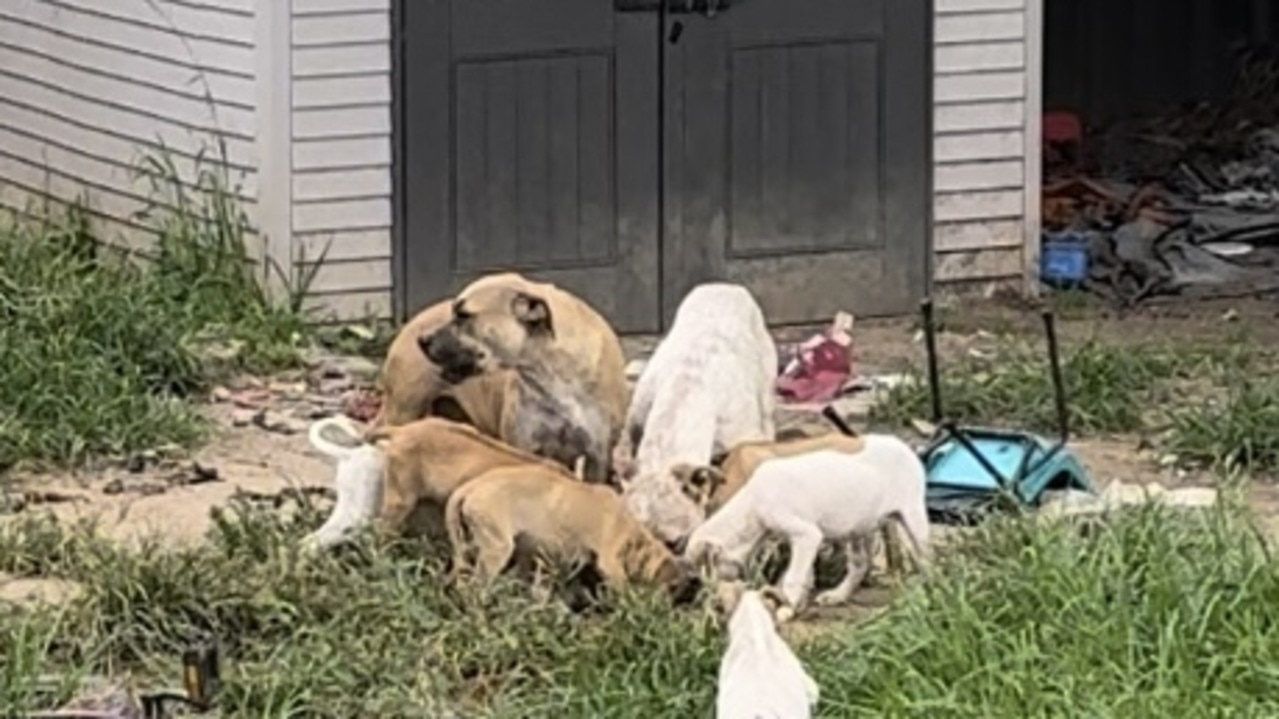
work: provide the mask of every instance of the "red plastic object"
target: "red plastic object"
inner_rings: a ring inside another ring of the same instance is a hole
[[[1060,143],[1077,144],[1082,142],[1083,134],[1082,123],[1076,114],[1068,112],[1050,112],[1044,114],[1042,120],[1042,138],[1045,143]]]

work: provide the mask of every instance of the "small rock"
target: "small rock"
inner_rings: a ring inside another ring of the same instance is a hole
[[[628,380],[635,381],[641,376],[647,364],[647,359],[636,359],[628,363],[625,368],[625,375]]]
[[[364,325],[356,324],[348,324],[343,326],[342,331],[358,339],[365,341],[371,341],[376,338],[376,334],[374,330]]]
[[[118,495],[124,492],[125,489],[123,481],[117,478],[109,481],[102,487],[102,493],[106,495]]]
[[[218,386],[211,389],[210,396],[211,401],[218,403],[222,403],[231,402],[233,395],[231,390],[222,386]]]
[[[935,435],[937,431],[937,427],[932,423],[922,419],[913,419],[910,423],[913,429],[920,435],[926,437],[931,437]]]
[[[355,382],[363,382],[375,380],[380,371],[380,365],[366,358],[355,356],[338,356],[328,355],[319,360],[316,364],[320,369],[321,376],[333,378],[339,376],[351,378]]]
[[[348,376],[340,376],[342,377],[321,379],[318,388],[318,393],[322,395],[337,395],[350,390],[354,387],[354,383]]]
[[[192,463],[190,472],[191,476],[187,483],[194,484],[219,481],[221,479],[219,470],[215,467],[203,464],[197,461]]]
[[[281,414],[262,410],[252,416],[253,424],[267,431],[287,435],[297,434],[306,430],[307,426],[300,420]]]
[[[143,496],[154,496],[162,494],[168,491],[169,487],[164,484],[156,482],[147,482],[136,485],[133,489],[134,492]]]
[[[288,399],[296,399],[306,394],[308,390],[307,385],[303,382],[272,382],[269,386],[269,390],[278,395]]]
[[[145,471],[147,464],[147,459],[143,453],[136,453],[127,457],[124,464],[126,471],[135,474]]]

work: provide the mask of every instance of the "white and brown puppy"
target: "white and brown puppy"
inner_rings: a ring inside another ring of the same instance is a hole
[[[480,581],[492,581],[519,554],[549,558],[567,564],[592,562],[607,586],[620,591],[633,582],[663,587],[678,604],[692,600],[701,584],[696,570],[660,542],[627,512],[617,494],[607,486],[582,482],[548,467],[531,465],[496,468],[456,489],[449,498],[444,519],[454,553],[454,570],[459,577],[476,570]]]
[[[851,436],[836,432],[784,440],[743,442],[732,447],[722,458],[717,466],[675,465],[673,473],[684,489],[684,493],[704,508],[708,515],[715,513],[722,507],[744,486],[762,462],[770,459],[823,450],[830,450],[853,454],[865,449],[865,439],[861,436]]]
[[[512,379],[503,396],[499,435],[505,442],[572,467],[577,458],[585,456],[587,479],[596,482],[608,480],[610,451],[619,434],[626,409],[627,393],[622,346],[606,320],[584,301],[553,285],[533,282],[513,274],[503,282],[477,281],[461,291],[451,306],[451,318],[445,326],[419,339],[422,352],[438,367],[444,380],[458,384],[486,374],[509,372]]]
[[[869,544],[889,520],[900,523],[918,563],[926,561],[930,527],[925,503],[926,475],[922,462],[910,446],[892,435],[864,435],[865,448],[852,454],[827,449],[764,460],[742,488],[716,513],[691,534],[685,556],[695,563],[709,562],[719,576],[736,577],[766,535],[783,536],[790,547],[790,560],[779,587],[788,604],[779,619],[786,618],[804,607],[812,585],[814,564],[822,542],[844,543],[847,553],[847,574],[839,585],[816,596],[815,602],[826,605],[843,603],[862,582],[870,568]]]
[[[774,439],[774,381],[777,374],[777,352],[758,303],[746,288],[729,283],[710,283],[697,286],[681,301],[669,333],[662,340],[638,380],[620,440],[613,454],[614,468],[621,479],[628,508],[664,541],[678,545],[704,518],[704,511],[682,493],[679,481],[672,471],[679,464],[708,465],[713,456],[743,442]]]
[[[302,540],[303,549],[310,551],[324,549],[349,539],[352,534],[367,525],[379,512],[383,496],[383,477],[386,465],[386,455],[381,448],[364,442],[354,422],[344,415],[314,421],[309,430],[309,441],[316,450],[337,461],[334,483],[336,502],[327,519],[321,527]]]
[[[730,618],[728,623],[729,643],[720,664],[716,700],[716,719],[809,719],[819,699],[819,688],[777,630],[774,615],[785,603],[773,589],[748,590],[739,582],[719,587],[720,601]]]

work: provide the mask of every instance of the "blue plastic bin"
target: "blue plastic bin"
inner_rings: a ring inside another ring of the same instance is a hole
[[[1087,278],[1089,266],[1089,241],[1087,236],[1074,233],[1044,234],[1041,252],[1041,280],[1047,285],[1066,288],[1077,287]]]

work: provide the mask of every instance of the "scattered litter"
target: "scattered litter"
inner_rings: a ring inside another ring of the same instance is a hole
[[[1215,104],[1204,103],[1170,116],[1129,120],[1079,132],[1079,120],[1066,109],[1044,115],[1045,180],[1042,187],[1042,218],[1041,279],[1051,287],[1082,287],[1122,306],[1131,306],[1159,296],[1226,297],[1279,294],[1279,105],[1268,91]]]
[[[776,388],[785,403],[817,403],[829,401],[851,389],[850,380],[855,387],[855,379],[852,331],[854,319],[850,313],[839,312],[826,331],[815,335],[792,349],[776,382]]]
[[[1200,487],[1169,489],[1156,482],[1141,484],[1129,484],[1115,479],[1100,494],[1074,490],[1053,490],[1045,493],[1038,515],[1050,519],[1083,514],[1096,514],[1120,508],[1155,503],[1177,508],[1202,508],[1214,506],[1218,500],[1218,493],[1215,489]]]

